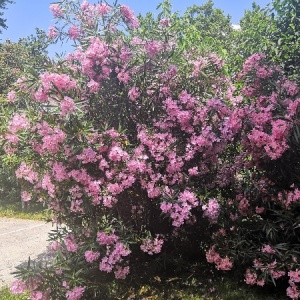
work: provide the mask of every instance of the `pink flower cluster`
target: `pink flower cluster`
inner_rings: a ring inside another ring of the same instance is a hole
[[[209,199],[208,203],[207,205],[203,205],[202,208],[204,212],[203,215],[208,218],[211,224],[217,223],[218,218],[220,211],[220,206],[217,199],[213,198],[214,199]]]
[[[21,280],[15,280],[10,287],[10,290],[12,294],[21,294],[25,293],[25,292],[27,289],[26,282],[25,282]]]
[[[206,258],[209,263],[213,263],[215,264],[217,269],[227,271],[232,269],[233,265],[233,264],[227,256],[225,258],[221,258],[220,254],[216,252],[215,247],[215,245],[214,244],[206,253]]]
[[[300,283],[300,272],[297,268],[295,271],[292,271],[292,270],[288,272],[289,279],[289,283],[290,285],[287,289],[287,296],[291,298],[292,299],[299,299],[300,295],[300,291],[297,285],[297,283]]]
[[[76,105],[73,99],[67,96],[65,96],[63,101],[62,101],[60,106],[61,108],[61,113],[62,117],[64,117],[68,114],[72,114],[75,110],[76,109]]]
[[[7,128],[10,133],[15,134],[19,131],[21,130],[25,130],[30,128],[30,123],[25,114],[24,113],[20,114],[16,113],[13,117],[9,122],[8,124],[8,128]]]
[[[70,234],[72,235],[68,235],[64,238],[64,242],[66,246],[66,249],[70,252],[77,252],[78,248],[78,244],[76,242],[74,235]]]
[[[75,40],[79,37],[80,31],[76,26],[73,25],[69,28],[68,33],[69,37],[74,40]]]
[[[245,279],[246,284],[253,285],[263,286],[265,283],[265,277],[266,279],[268,275],[269,276],[273,279],[271,280],[276,280],[284,276],[285,276],[286,272],[279,269],[276,269],[277,265],[278,265],[276,259],[272,262],[265,265],[264,265],[260,259],[255,259],[254,262],[254,267],[256,271],[253,269],[249,269],[249,268],[246,270]],[[270,252],[265,252],[270,250],[272,255],[273,249],[269,249],[268,245],[267,245],[262,248],[266,250],[262,252],[268,253]],[[257,272],[261,273],[261,276],[258,276]]]
[[[90,251],[86,251],[85,254],[85,258],[87,262],[91,263],[97,260],[98,260],[99,256],[100,258],[100,253],[98,252]]]
[[[134,29],[139,27],[139,23],[137,18],[135,16],[133,11],[128,7],[124,5],[121,5],[120,8],[120,12],[123,17],[125,22],[128,23],[130,27]]]
[[[66,299],[69,300],[80,300],[83,296],[85,289],[85,287],[77,286],[79,287],[74,287],[73,289],[66,292]]]
[[[114,234],[107,234],[103,232],[98,232],[97,235],[97,239],[96,239],[100,246],[105,245],[106,247],[106,254],[101,260],[99,267],[100,270],[110,273],[114,270],[115,276],[118,279],[124,279],[129,272],[129,266],[123,268],[120,264],[124,261],[123,257],[128,256],[131,252],[125,245],[124,243],[118,241],[119,237]]]
[[[50,7],[50,11],[53,13],[54,17],[61,17],[63,14],[63,10],[62,12],[61,8],[59,4],[51,4]]]
[[[34,183],[38,181],[38,173],[33,170],[33,166],[26,166],[28,165],[24,162],[22,162],[19,167],[16,171],[16,176],[21,179],[22,178],[29,182],[33,184]]]
[[[16,98],[16,92],[15,91],[11,91],[9,92],[8,93],[7,98],[8,98],[10,102],[14,102]]]
[[[161,203],[160,208],[164,214],[169,214],[171,219],[173,220],[172,225],[176,227],[179,227],[184,224],[184,222],[190,219],[191,215],[191,209],[198,206],[199,202],[199,201],[195,195],[195,194],[188,190],[184,190],[186,191],[182,192],[178,195],[177,202],[173,203],[169,202],[165,202],[165,201]],[[169,197],[171,196],[172,198],[172,194],[173,192],[168,188],[166,188],[165,192],[165,196]]]
[[[58,36],[59,34],[59,33],[56,28],[55,26],[50,26],[49,29],[47,36],[51,39],[52,39]]]
[[[144,252],[148,253],[150,255],[157,254],[161,252],[161,249],[164,242],[163,239],[159,239],[159,237],[158,236],[153,239],[146,239],[142,244],[140,247],[140,249]]]
[[[77,83],[75,79],[71,79],[69,75],[65,74],[63,74],[44,72],[46,73],[41,74],[40,77],[41,80],[44,93],[48,93],[51,89],[52,88],[52,84],[60,91],[69,91],[73,89],[76,89]]]

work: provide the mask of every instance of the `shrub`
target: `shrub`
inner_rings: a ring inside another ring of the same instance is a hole
[[[223,73],[223,61],[211,52],[203,56],[195,49],[187,53],[179,53],[176,44],[177,36],[169,31],[170,23],[164,19],[158,20],[159,28],[156,39],[141,39],[138,27],[138,20],[130,9],[124,5],[92,4],[67,0],[50,6],[59,23],[49,31],[50,38],[58,38],[66,34],[77,43],[76,51],[60,61],[48,65],[44,74],[31,74],[20,80],[15,102],[22,101],[27,109],[16,112],[7,124],[5,149],[8,156],[22,161],[15,175],[23,181],[22,201],[43,201],[55,214],[53,221],[61,227],[51,234],[53,258],[51,265],[37,267],[31,266],[19,272],[22,278],[11,289],[21,291],[29,287],[32,299],[97,299],[109,283],[149,270],[156,257],[200,259],[205,252],[207,261],[214,264],[218,270],[225,271],[233,269],[246,272],[246,283],[262,285],[281,278],[289,280],[288,294],[292,299],[297,293],[298,255],[297,218],[299,191],[295,177],[284,178],[293,163],[290,159],[297,156],[295,149],[298,139],[298,88],[283,76],[280,69],[271,65],[263,54],[255,54],[246,61],[240,77],[244,82],[243,95],[236,94],[234,84]],[[67,34],[57,27],[61,23]]]

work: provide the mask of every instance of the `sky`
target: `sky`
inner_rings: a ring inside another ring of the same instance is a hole
[[[14,0],[15,4],[8,4],[3,16],[6,20],[7,30],[3,30],[2,34],[0,34],[0,42],[3,42],[8,39],[13,42],[17,42],[19,38],[25,37],[35,33],[35,28],[39,28],[48,32],[49,26],[54,25],[53,17],[49,10],[49,5],[55,1],[53,0]],[[233,24],[238,24],[246,9],[251,9],[253,0],[214,0],[215,8],[219,8],[223,10],[225,15],[231,15]],[[141,13],[143,15],[150,11],[155,12],[157,6],[162,0],[119,0],[119,4],[124,4],[130,7],[137,14]],[[178,11],[183,13],[187,7],[194,5],[192,4],[201,5],[208,1],[206,0],[171,0],[173,7],[173,12]],[[256,0],[255,2],[264,8],[271,0]],[[48,50],[50,55],[57,50],[55,47],[60,47],[57,45]],[[99,1],[93,0],[87,2],[95,3]],[[108,0],[111,4],[113,1]]]

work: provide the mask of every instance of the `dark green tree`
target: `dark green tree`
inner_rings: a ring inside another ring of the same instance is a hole
[[[12,89],[14,84],[24,73],[28,68],[34,69],[38,71],[39,69],[43,68],[44,63],[47,58],[47,52],[48,40],[46,34],[41,29],[36,29],[36,34],[25,38],[21,38],[18,42],[14,43],[7,39],[4,43],[0,44],[0,96],[5,98],[8,92]]]
[[[1,44],[0,45],[0,102],[1,106],[0,113],[0,137],[7,125],[5,121],[9,118],[15,109],[23,109],[23,104],[21,100],[14,104],[9,103],[7,97],[8,92],[13,90],[15,82],[27,72],[42,72],[48,60],[47,52],[48,40],[46,34],[42,30],[36,29],[36,34],[22,39],[15,43],[8,40]],[[18,201],[20,198],[19,189],[14,172],[14,167],[9,167],[5,160],[3,160],[4,149],[1,146],[0,155],[0,202],[13,201]]]
[[[7,8],[7,4],[10,4],[15,3],[11,0],[0,0],[0,33],[2,33],[2,29],[7,29],[6,21],[7,20],[3,18],[3,14],[4,16],[3,10]]]
[[[297,0],[273,0],[272,4],[273,8],[271,12],[275,22],[277,30],[273,32],[269,32],[270,40],[276,45],[272,50],[272,56],[277,58],[278,62],[280,62],[286,73],[290,78],[295,80],[300,81],[300,2]]]
[[[246,10],[245,13],[240,22],[240,29],[236,31],[235,40],[233,50],[233,54],[234,52],[232,63],[236,71],[240,70],[242,65],[246,58],[250,57],[253,53],[264,52],[269,51],[274,48],[273,42],[270,38],[270,33],[274,34],[277,29],[274,19],[267,9],[261,7],[257,4],[253,2],[251,10]]]
[[[297,0],[273,0],[267,7],[263,8],[253,2],[252,10],[247,10],[240,23],[241,29],[236,36],[235,45],[235,56],[234,63],[239,69],[244,59],[257,52],[263,52],[277,64],[281,66],[284,70],[286,75],[290,78],[299,82],[300,78],[300,2]]]
[[[196,5],[190,6],[184,14],[183,19],[185,23],[183,30],[186,34],[186,35],[194,33],[193,39],[189,39],[194,46],[201,47],[202,44],[210,51],[215,52],[223,56],[227,53],[231,52],[233,39],[234,30],[232,26],[231,18],[229,15],[225,16],[223,11],[218,8],[214,8],[214,4],[212,0],[209,0],[204,4],[200,6]]]

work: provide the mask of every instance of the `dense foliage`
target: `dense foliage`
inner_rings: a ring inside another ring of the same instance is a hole
[[[45,33],[41,30],[37,30],[35,35],[20,39],[17,43],[12,42],[8,40],[1,44],[0,45],[0,101],[1,105],[0,118],[0,133],[4,131],[6,126],[5,121],[10,118],[13,111],[11,110],[7,95],[12,95],[14,94],[13,90],[18,79],[29,72],[41,72],[45,71],[44,67],[44,63],[48,61],[47,51],[46,48],[50,42]],[[20,201],[20,189],[15,177],[15,169],[10,158],[4,155],[3,147],[1,147],[0,154],[1,158],[0,165],[0,202],[13,202]],[[22,110],[23,108],[22,100],[15,108]]]
[[[67,37],[75,42],[77,50],[58,61],[47,61],[44,66],[45,72],[32,72],[18,80],[16,90],[9,93],[11,118],[7,122],[3,137],[7,161],[19,164],[16,174],[22,184],[22,200],[43,202],[53,213],[58,229],[50,234],[52,262],[45,266],[28,265],[26,269],[20,270],[20,279],[13,284],[12,291],[18,293],[30,289],[31,299],[99,299],[111,283],[126,280],[131,281],[145,273],[149,274],[160,263],[181,259],[187,263],[205,260],[221,272],[234,270],[250,285],[281,284],[287,288],[287,296],[298,300],[300,279],[299,202],[299,145],[300,141],[299,118],[300,93],[297,84],[288,78],[288,69],[277,66],[266,54],[255,53],[245,60],[240,72],[232,77],[223,60],[208,47],[196,47],[182,40],[191,33],[185,29],[179,32],[180,17],[170,13],[169,2],[164,2],[156,20],[151,14],[139,20],[127,6],[64,0],[49,7],[58,21],[47,34],[53,39]],[[182,19],[193,27],[198,26],[203,40],[211,39],[218,30],[206,32],[202,18],[203,9],[211,16],[219,16],[224,30],[231,34],[229,19],[224,18],[208,3],[201,8],[192,7]],[[247,55],[250,50],[246,47],[240,55]],[[199,24],[194,20],[193,13],[199,18]],[[254,7],[262,17],[259,7]]]
[[[247,11],[241,21],[241,29],[238,40],[237,48],[242,60],[246,58],[255,52],[264,52],[277,64],[281,66],[287,76],[291,79],[299,82],[299,47],[300,39],[299,35],[300,29],[300,3],[296,0],[274,0],[265,8],[261,8],[258,4],[253,4],[252,10]]]

